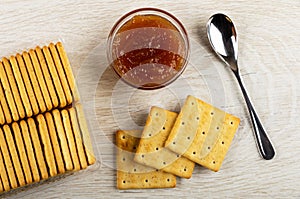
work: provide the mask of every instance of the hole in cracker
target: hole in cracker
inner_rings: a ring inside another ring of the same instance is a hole
[[[184,125],[186,123],[182,122],[181,124]]]
[[[214,112],[211,112],[211,115],[214,115]]]
[[[174,145],[177,143],[174,141],[173,144]]]
[[[185,167],[184,169],[185,173],[187,170]]]
[[[213,161],[213,165],[214,164],[217,162]]]
[[[224,144],[224,141],[222,141],[222,144]]]
[[[190,137],[188,135],[187,139],[190,140]]]
[[[125,161],[126,160],[124,156],[122,160]]]
[[[233,122],[231,120],[230,124],[233,125]]]
[[[163,130],[165,130],[165,127],[163,127]]]
[[[217,130],[219,130],[219,127],[216,127]]]
[[[160,148],[156,147],[156,151],[160,150],[158,149]]]
[[[153,135],[151,134],[147,135],[150,137]]]
[[[141,155],[142,158],[144,158],[144,155]]]
[[[125,184],[126,182],[124,179],[123,183]]]
[[[156,113],[155,115],[158,116],[160,114]]]
[[[176,155],[178,159],[180,156],[178,153],[177,155]]]
[[[166,162],[163,162],[164,165],[166,165]]]
[[[167,179],[168,183],[170,180],[171,179]]]
[[[157,173],[159,170],[160,169],[156,169]]]
[[[205,135],[205,132],[203,130],[202,134]]]
[[[125,139],[127,137],[124,135],[123,134],[122,139]]]
[[[148,183],[148,179],[146,179],[145,182]]]
[[[201,118],[197,117],[196,116],[196,120],[199,120]]]
[[[193,154],[195,155],[196,153],[194,150]]]
[[[191,105],[194,105],[194,102],[191,102]]]
[[[208,150],[210,150],[210,146],[208,146]]]
[[[135,167],[133,171],[136,172],[137,170]]]

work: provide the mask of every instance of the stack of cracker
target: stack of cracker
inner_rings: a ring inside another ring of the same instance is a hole
[[[227,113],[192,96],[188,96],[179,114],[156,107],[152,107],[148,116],[145,127],[142,131],[127,131],[121,130],[117,132],[116,140],[117,150],[117,188],[121,189],[142,188],[172,188],[176,186],[176,177],[191,178],[194,169],[195,163],[214,171],[219,171],[239,124],[240,120],[236,117]]]
[[[95,163],[95,159],[83,110],[79,101],[79,97],[71,67],[64,49],[61,42],[55,44],[51,43],[49,46],[37,47],[21,54],[7,58],[3,58],[0,62],[0,178],[0,193],[8,191],[50,178],[68,172],[76,171],[87,168],[90,165]]]

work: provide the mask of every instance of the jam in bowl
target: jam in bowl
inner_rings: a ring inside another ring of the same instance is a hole
[[[154,8],[142,8],[133,11],[125,15],[120,19],[116,23],[109,34],[107,46],[107,56],[110,64],[118,76],[128,84],[134,87],[142,89],[154,89],[163,87],[169,84],[179,77],[186,67],[189,54],[189,43],[187,33],[180,21],[166,11]]]

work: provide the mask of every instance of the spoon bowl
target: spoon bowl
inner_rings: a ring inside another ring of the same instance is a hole
[[[257,144],[260,154],[264,159],[268,160],[272,159],[275,155],[275,151],[273,145],[270,140],[252,104],[250,99],[244,86],[241,78],[239,74],[238,63],[238,38],[236,29],[231,19],[227,16],[223,14],[219,13],[210,17],[207,24],[207,33],[209,41],[213,49],[216,53],[231,69],[236,77],[246,102],[252,123]]]
[[[238,61],[238,38],[236,30],[234,25],[231,19],[225,15],[221,14],[215,14],[209,19],[207,28],[207,32],[210,43],[214,50],[217,54],[227,65],[231,67],[231,69],[235,71],[238,70],[237,59]]]

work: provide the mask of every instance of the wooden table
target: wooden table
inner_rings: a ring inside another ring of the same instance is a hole
[[[87,170],[54,182],[31,188],[27,191],[7,196],[13,198],[142,198],[150,197],[159,198],[222,198],[226,197],[243,198],[267,198],[300,197],[300,124],[299,120],[300,104],[300,88],[299,84],[300,70],[300,22],[300,1],[294,0],[279,1],[275,0],[261,1],[233,1],[229,0],[191,1],[176,0],[172,1],[118,1],[114,0],[92,1],[44,1],[34,0],[28,1],[2,0],[0,4],[0,56],[8,56],[36,46],[59,40],[63,41],[72,64],[89,122],[95,151],[98,161],[96,165]],[[240,126],[220,171],[216,173],[197,166],[191,179],[178,179],[177,187],[173,189],[121,191],[116,189],[116,175],[114,159],[113,134],[118,128],[141,128],[151,105],[157,105],[177,112],[188,93],[196,96],[241,118]],[[118,80],[106,63],[105,48],[107,36],[114,22],[125,13],[136,8],[149,6],[161,8],[173,13],[186,26],[192,45],[190,63],[181,77],[167,88],[153,91],[143,91],[130,88]],[[239,62],[243,79],[259,115],[277,150],[277,156],[271,161],[262,160],[257,151],[247,110],[240,91],[233,75],[214,54],[209,45],[206,34],[206,21],[215,12],[223,12],[231,16],[237,26],[239,37]]]

